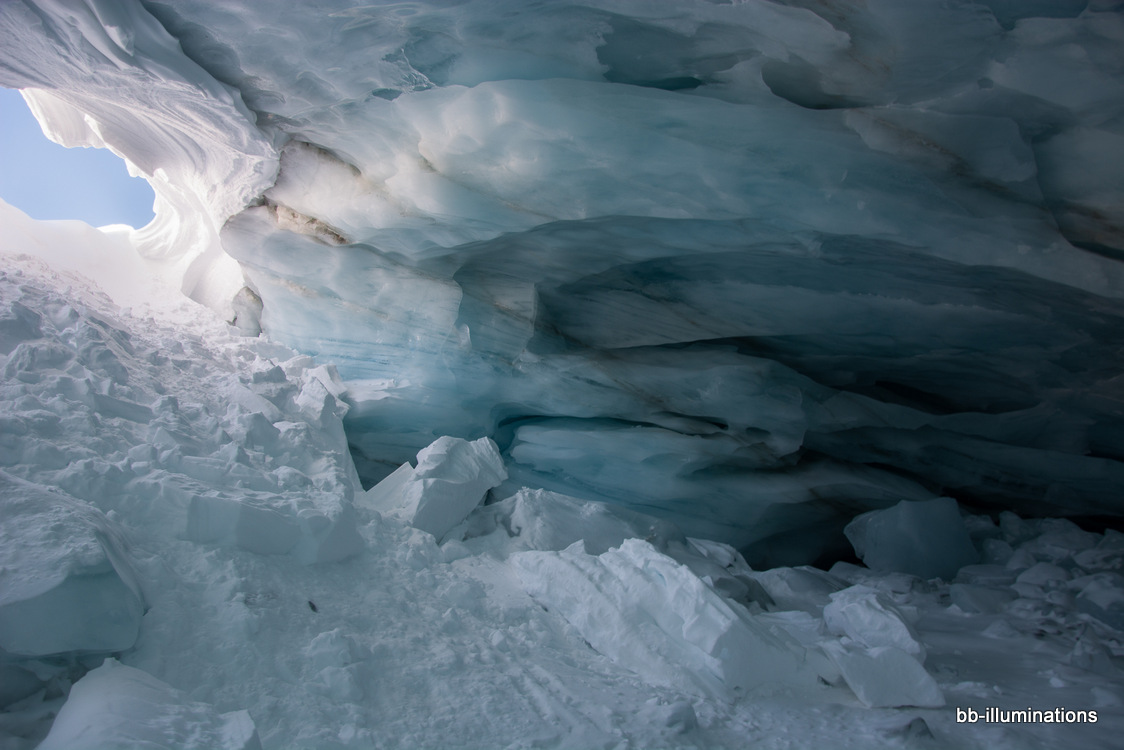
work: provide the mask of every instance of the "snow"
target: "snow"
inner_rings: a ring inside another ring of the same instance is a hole
[[[142,230],[35,221],[0,203],[0,745],[15,750],[76,744],[287,748],[1115,747],[1124,728],[1124,537],[1117,531],[1124,480],[1121,167],[1124,24],[1113,2],[712,2],[676,0],[525,3],[514,0],[395,4],[31,0],[0,4],[0,83],[20,88],[49,136],[67,145],[109,147],[156,188],[156,220]],[[1097,724],[960,724],[958,708],[1053,709],[1098,710]]]
[[[26,482],[0,471],[0,515],[4,520],[0,536],[0,649],[18,656],[46,656],[76,652],[108,652],[125,650],[135,645],[143,612],[143,600],[121,528],[96,509],[46,487]]]
[[[81,747],[218,749],[223,750],[260,750],[261,745],[252,720],[244,710],[219,715],[212,706],[191,700],[183,693],[139,670],[125,666],[111,658],[87,674],[74,685],[48,736],[39,746],[45,750]]]

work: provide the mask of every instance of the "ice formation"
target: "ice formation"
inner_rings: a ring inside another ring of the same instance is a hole
[[[0,739],[5,747],[112,745],[240,747],[689,747],[796,746],[1111,747],[1123,729],[1124,586],[1120,491],[1124,484],[1124,10],[1116,0],[753,0],[659,0],[264,3],[240,0],[28,0],[0,3],[0,84],[21,89],[48,136],[65,145],[109,147],[155,186],[156,220],[137,230],[34,221],[0,202]],[[956,707],[1095,709],[1101,720],[1083,725],[957,724]]]

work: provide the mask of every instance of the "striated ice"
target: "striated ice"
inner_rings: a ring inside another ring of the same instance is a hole
[[[98,668],[90,672],[74,685],[47,737],[38,747],[44,750],[70,750],[83,747],[91,748],[212,750],[261,750],[261,744],[253,721],[246,710],[220,713],[211,705],[191,700],[189,696],[144,672],[109,658]]]
[[[868,512],[857,517],[846,527],[845,532],[857,555],[873,570],[903,572],[925,578],[940,577],[951,580],[962,566],[978,562],[979,555],[972,543],[959,513],[957,503],[949,497],[924,501],[903,501],[888,509]]]
[[[733,543],[755,563],[800,565],[842,554],[841,527],[859,512],[945,494],[982,508],[1016,507],[1029,513],[1111,514],[1124,473],[1117,416],[1122,284],[1122,24],[1112,3],[824,3],[597,2],[362,5],[345,0],[267,8],[247,0],[90,1],[78,8],[37,0],[0,9],[0,83],[22,88],[48,133],[63,144],[109,146],[157,186],[157,219],[142,231],[117,233],[114,246],[139,248],[149,267],[239,325],[335,363],[348,387],[348,438],[366,485],[373,485],[440,435],[497,441],[514,483],[659,512],[691,535]]]

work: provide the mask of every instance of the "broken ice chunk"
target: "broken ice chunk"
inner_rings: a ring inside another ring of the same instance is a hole
[[[1110,572],[1105,572],[1083,577],[1072,582],[1071,586],[1080,591],[1076,598],[1076,606],[1078,610],[1089,615],[1118,630],[1124,631],[1124,576]]]
[[[449,531],[462,522],[483,499],[488,490],[506,480],[507,474],[496,444],[489,438],[481,438],[472,442],[459,438],[443,436],[417,454],[417,468],[405,464],[366,493],[366,501],[381,512],[401,518],[420,530],[430,533],[440,541]]]
[[[861,514],[847,525],[844,532],[862,561],[872,570],[903,572],[923,578],[939,577],[951,580],[962,566],[978,562],[979,556],[971,541],[960,515],[956,501],[949,497],[923,501],[902,501],[893,507]]]
[[[883,646],[866,649],[832,641],[822,644],[822,648],[838,667],[846,683],[860,700],[869,707],[897,707],[901,706],[938,707],[945,705],[943,694],[932,677],[917,660],[904,651],[893,646]]]
[[[926,656],[925,648],[918,642],[916,633],[906,620],[903,613],[883,594],[862,584],[831,594],[831,601],[823,610],[825,624],[832,633],[848,636],[859,644],[869,647],[893,646],[923,662]]]
[[[802,566],[794,568],[783,567],[761,572],[755,572],[751,575],[767,592],[775,604],[776,610],[800,610],[818,616],[831,600],[831,594],[845,587],[846,583],[825,572],[809,566]]]
[[[665,556],[644,540],[631,539],[597,557],[583,553],[577,545],[561,552],[521,552],[510,558],[527,592],[544,606],[561,614],[593,648],[653,683],[680,688],[690,684],[703,694],[729,699],[743,692],[768,685],[813,686],[816,676],[802,647],[785,632],[756,620],[743,608],[718,595],[686,567]]]
[[[506,524],[510,532],[520,540],[524,549],[547,550],[562,550],[578,541],[583,541],[587,553],[598,555],[630,538],[644,538],[662,547],[669,539],[683,539],[682,534],[672,523],[616,505],[584,500],[545,490],[524,488],[502,503],[510,504],[510,514]]]
[[[221,714],[211,705],[190,700],[188,696],[144,672],[121,664],[114,659],[107,659],[100,667],[88,673],[73,686],[47,737],[39,746],[40,750],[69,750],[73,748],[175,748],[185,750],[260,750],[261,746],[253,721],[245,710]]]
[[[970,584],[953,583],[949,588],[949,593],[952,604],[956,605],[962,612],[970,614],[999,614],[1005,609],[1007,604],[1015,600],[1019,595],[1010,588]]]
[[[13,655],[38,656],[76,652],[113,652],[130,648],[136,641],[143,612],[142,598],[120,529],[98,509],[47,488],[0,473],[0,620],[0,648]]]

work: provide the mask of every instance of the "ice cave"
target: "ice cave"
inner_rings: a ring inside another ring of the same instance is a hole
[[[0,2],[0,86],[19,90],[48,137],[62,146],[108,148],[155,190],[155,219],[144,227],[36,220],[0,200],[0,750],[112,748],[558,750],[781,748],[1115,749],[1124,733],[1124,1],[1101,0],[7,0]]]

